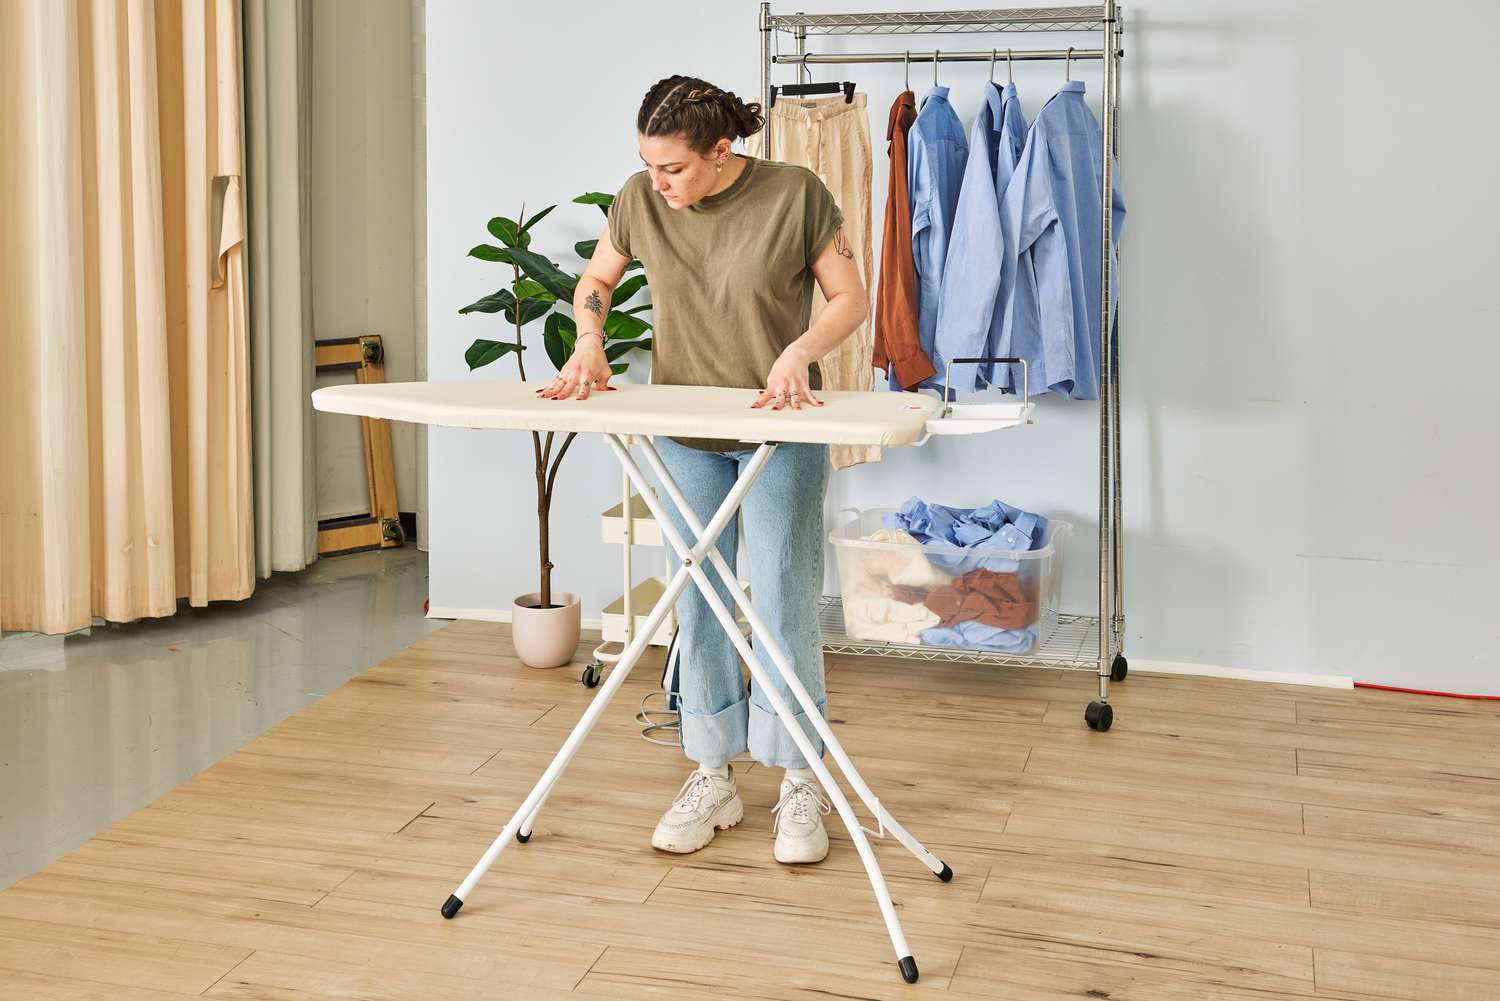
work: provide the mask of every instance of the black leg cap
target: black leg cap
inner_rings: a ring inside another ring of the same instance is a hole
[[[462,906],[464,902],[454,895],[451,895],[444,904],[441,909],[442,916],[447,919],[453,918]]]
[[[529,842],[531,835],[522,833],[523,832],[518,829],[515,836],[517,841],[523,844]]]
[[[918,971],[917,966],[913,957],[908,956],[899,960],[899,966],[903,979],[908,983],[915,983],[918,979]]]
[[[941,872],[937,873],[937,878],[944,882],[950,882],[953,877],[953,872],[949,866],[945,863]]]

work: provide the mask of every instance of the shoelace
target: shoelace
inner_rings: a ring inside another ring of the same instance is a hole
[[[813,818],[810,809],[816,809],[819,814],[826,815],[831,812],[831,804],[813,784],[804,782],[793,782],[792,786],[773,809],[776,818],[772,832],[778,832],[782,819],[789,815],[794,822],[806,823]]]
[[[691,812],[696,810],[704,795],[710,793],[712,789],[712,783],[711,778],[708,774],[695,770],[684,783],[679,792],[674,798],[674,808],[684,812]]]

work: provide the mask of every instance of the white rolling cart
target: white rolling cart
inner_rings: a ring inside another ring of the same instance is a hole
[[[601,682],[606,664],[616,663],[644,623],[646,613],[662,597],[671,572],[670,554],[665,551],[665,541],[646,501],[633,491],[628,475],[622,473],[621,502],[600,514],[601,542],[622,546],[623,587],[621,595],[606,604],[601,613],[601,642],[592,653],[592,659],[582,672],[581,681],[585,687],[594,688]],[[634,550],[636,546],[664,548],[665,571],[663,575],[648,577],[637,583],[634,579]],[[676,627],[675,613],[670,613],[647,641],[647,645],[668,647]],[[633,436],[622,436],[628,449],[633,442]],[[748,623],[740,616],[742,632],[748,629]],[[748,591],[748,582],[741,580],[740,584]]]

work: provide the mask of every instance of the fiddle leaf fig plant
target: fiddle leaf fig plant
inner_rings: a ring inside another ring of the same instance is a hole
[[[458,313],[500,314],[514,335],[504,340],[474,339],[465,352],[465,360],[471,371],[513,355],[522,381],[526,380],[523,327],[543,319],[542,342],[549,361],[559,371],[573,354],[578,329],[570,310],[579,278],[534,249],[532,229],[557,206],[549,206],[527,219],[524,204],[516,220],[501,216],[490,219],[485,228],[498,244],[482,243],[469,250],[470,257],[511,267],[508,285],[461,308]],[[625,272],[642,269],[642,273],[622,280],[615,290],[604,326],[604,351],[615,376],[627,372],[630,362],[621,360],[633,351],[651,351],[651,323],[641,317],[652,308],[649,302],[626,307],[640,292],[648,290],[641,262],[632,260]],[[551,608],[550,510],[558,468],[577,433],[568,433],[553,456],[554,432],[532,432],[539,532],[540,607]],[[595,204],[606,217],[614,195],[591,191],[572,200],[575,204]],[[576,242],[573,252],[586,263],[591,258],[598,240]]]

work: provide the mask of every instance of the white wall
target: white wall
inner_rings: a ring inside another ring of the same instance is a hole
[[[315,337],[325,339],[381,334],[388,382],[418,378],[418,254],[415,217],[412,0],[318,0],[312,6],[312,259]],[[318,515],[325,518],[369,510],[361,431],[357,417],[317,414]],[[413,425],[391,425],[399,511],[416,511],[418,506],[417,441]],[[319,377],[319,385],[351,381],[352,373]]]
[[[1332,675],[1420,688],[1498,694],[1500,536],[1489,514],[1500,488],[1495,373],[1500,370],[1496,166],[1486,3],[1449,3],[1440,24],[1372,4],[1170,0],[1130,7],[1122,75],[1124,188],[1129,206],[1122,296],[1127,649],[1133,660]],[[649,18],[606,1],[533,7],[520,19],[507,6],[469,0],[428,0],[430,377],[466,378],[461,352],[489,321],[457,315],[456,308],[502,285],[500,269],[464,258],[491,215],[564,202],[543,225],[542,249],[571,264],[573,241],[598,235],[598,210],[565,204],[583,190],[614,190],[638,165],[633,116],[647,87],[672,72],[697,74],[752,99],[759,87],[755,2],[711,4],[682,19]],[[1047,401],[1035,428],[890,452],[885,462],[834,474],[828,509],[895,505],[912,493],[951,504],[982,504],[995,496],[1079,524],[1064,589],[1069,610],[1089,611],[1095,598],[1097,411],[1089,404]],[[536,586],[535,524],[528,436],[446,431],[431,435],[432,605],[506,611],[513,596]],[[553,510],[555,585],[582,593],[586,619],[618,592],[619,550],[598,544],[596,513],[619,497],[618,472],[599,441],[578,440],[566,461]],[[885,196],[885,112],[901,86],[900,65],[850,67],[871,98],[877,228]],[[974,114],[987,67],[969,63],[940,73],[966,126]],[[1015,72],[1029,118],[1063,79],[1060,64],[1027,64]],[[817,37],[814,52],[943,45],[942,40]],[[1083,36],[968,36],[961,47],[1085,43]],[[944,3],[858,3],[857,9],[951,8]],[[527,376],[552,374],[537,346]],[[1097,101],[1099,68],[1077,67]],[[918,95],[932,78],[925,65],[911,72]],[[639,550],[650,571],[660,567],[660,551]],[[783,9],[853,9],[815,1]]]

